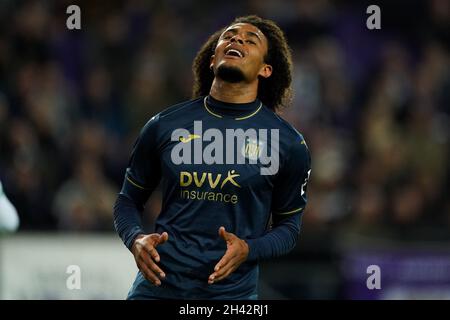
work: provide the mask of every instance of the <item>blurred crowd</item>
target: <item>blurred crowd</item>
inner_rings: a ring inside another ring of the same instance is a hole
[[[352,230],[364,232],[404,234],[409,230],[429,229],[431,235],[450,234],[449,165],[450,68],[449,51],[450,2],[446,0],[389,2],[381,6],[381,30],[367,30],[365,2],[319,0],[315,1],[206,1],[0,1],[0,179],[9,198],[15,205],[20,217],[20,230],[112,231],[112,207],[121,185],[133,143],[142,127],[150,117],[170,105],[190,98],[192,83],[191,63],[197,51],[210,34],[229,23],[236,16],[254,13],[275,20],[283,29],[293,50],[294,68],[294,98],[292,107],[281,114],[305,136],[312,155],[312,175],[308,191],[309,202],[304,218],[306,230]],[[66,30],[66,7],[77,3],[81,9],[81,30]],[[150,224],[159,211],[160,194],[156,191],[146,210],[146,221]]]

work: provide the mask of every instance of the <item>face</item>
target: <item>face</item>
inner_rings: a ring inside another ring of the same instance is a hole
[[[266,78],[270,76],[272,72],[272,67],[264,62],[264,58],[268,50],[268,43],[264,34],[256,27],[250,24],[244,23],[239,23],[230,26],[220,35],[214,54],[211,58],[211,62],[215,75],[226,81],[233,82],[238,82],[242,81],[251,82],[256,80],[260,76]]]

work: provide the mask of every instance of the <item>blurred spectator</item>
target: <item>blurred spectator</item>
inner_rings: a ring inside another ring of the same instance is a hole
[[[115,200],[116,194],[113,187],[104,176],[100,165],[96,158],[87,156],[82,156],[77,163],[74,175],[65,182],[56,193],[53,205],[53,211],[58,221],[58,228],[65,230],[74,230],[78,231],[89,230],[112,230],[112,226],[111,222],[112,216],[110,204]]]
[[[191,64],[197,50],[211,31],[223,26],[236,16],[252,13],[275,19],[283,28],[293,49],[294,69],[294,98],[292,107],[281,114],[304,134],[312,155],[312,173],[310,187],[310,201],[304,218],[309,230],[327,229],[331,233],[347,227],[360,232],[394,230],[426,226],[447,231],[450,226],[449,181],[449,119],[450,115],[449,2],[445,0],[420,1],[401,16],[392,14],[399,4],[388,2],[383,7],[382,31],[368,31],[364,24],[365,7],[350,1],[288,1],[282,6],[275,1],[230,1],[226,3],[171,1],[167,2],[111,1],[108,5],[82,0],[82,30],[70,31],[65,28],[65,8],[71,1],[5,1],[0,3],[0,176],[8,188],[10,198],[17,206],[23,230],[61,229],[78,230],[111,230],[112,204],[121,184],[131,149],[138,132],[150,117],[167,106],[188,98],[191,90]],[[147,224],[159,213],[160,193],[156,192],[146,210]]]

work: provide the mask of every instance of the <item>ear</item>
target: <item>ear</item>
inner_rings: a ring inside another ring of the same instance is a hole
[[[264,78],[269,78],[271,76],[272,72],[272,66],[268,64],[264,64],[264,66],[263,66],[258,74],[258,76],[262,76]]]
[[[212,69],[214,65],[214,61],[215,55],[212,55],[210,59],[210,69]]]

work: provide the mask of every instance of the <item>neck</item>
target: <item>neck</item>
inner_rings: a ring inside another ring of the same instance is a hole
[[[215,77],[211,86],[210,95],[215,99],[223,102],[234,103],[246,103],[253,102],[257,98],[258,82],[257,80],[250,83],[242,82],[236,83],[232,83],[226,82],[216,77]]]

